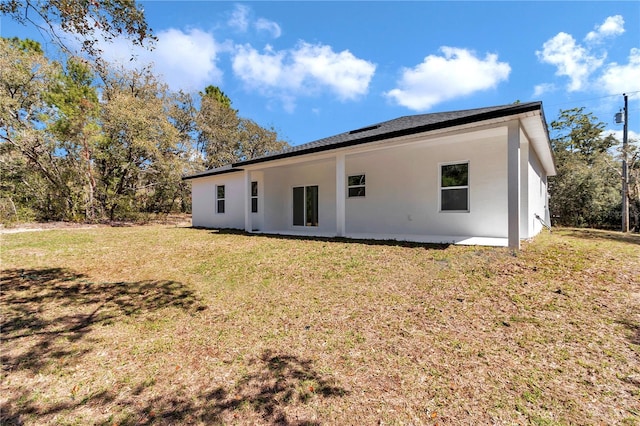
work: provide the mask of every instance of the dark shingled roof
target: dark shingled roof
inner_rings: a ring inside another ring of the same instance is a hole
[[[430,131],[436,130],[529,112],[538,110],[542,111],[541,101],[455,111],[406,116],[357,129],[304,144],[290,147],[275,153],[239,162],[219,168],[209,170],[182,178],[189,179],[238,171],[242,166],[279,159],[352,146]]]
[[[233,165],[229,164],[229,165],[222,166],[217,168],[207,170],[182,177],[182,180],[187,180],[214,175],[218,175],[235,172],[244,170],[239,168],[235,168]]]

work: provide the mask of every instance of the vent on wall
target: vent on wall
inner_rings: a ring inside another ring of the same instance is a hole
[[[376,129],[380,127],[379,125],[374,125],[372,126],[364,127],[362,128],[350,131],[349,134],[355,134],[365,132],[367,131]]]

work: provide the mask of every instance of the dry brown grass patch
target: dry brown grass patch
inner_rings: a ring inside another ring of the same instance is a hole
[[[8,424],[599,424],[636,424],[640,419],[640,237],[609,232],[567,229],[541,235],[517,252],[492,248],[281,238],[156,225],[7,235],[2,236],[2,422]]]

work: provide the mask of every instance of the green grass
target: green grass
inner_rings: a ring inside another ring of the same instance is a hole
[[[2,382],[0,390],[1,424],[461,424],[640,424],[640,236],[601,231],[564,229],[542,234],[518,252],[497,248],[342,241],[254,236],[172,226],[151,226],[62,230],[1,235],[2,241]]]

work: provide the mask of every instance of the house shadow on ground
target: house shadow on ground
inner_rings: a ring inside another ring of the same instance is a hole
[[[249,233],[242,230],[222,228],[218,229],[199,227],[190,227],[190,229],[196,230],[207,231],[212,234],[223,235],[236,235],[257,238],[263,238],[283,240],[304,241],[311,241],[333,243],[347,243],[368,245],[375,246],[389,246],[411,248],[424,248],[430,250],[444,250],[451,246],[451,244],[445,243],[424,243],[408,241],[394,240],[384,240],[362,239],[339,237],[324,237],[318,236],[296,235],[271,234],[267,233]]]

